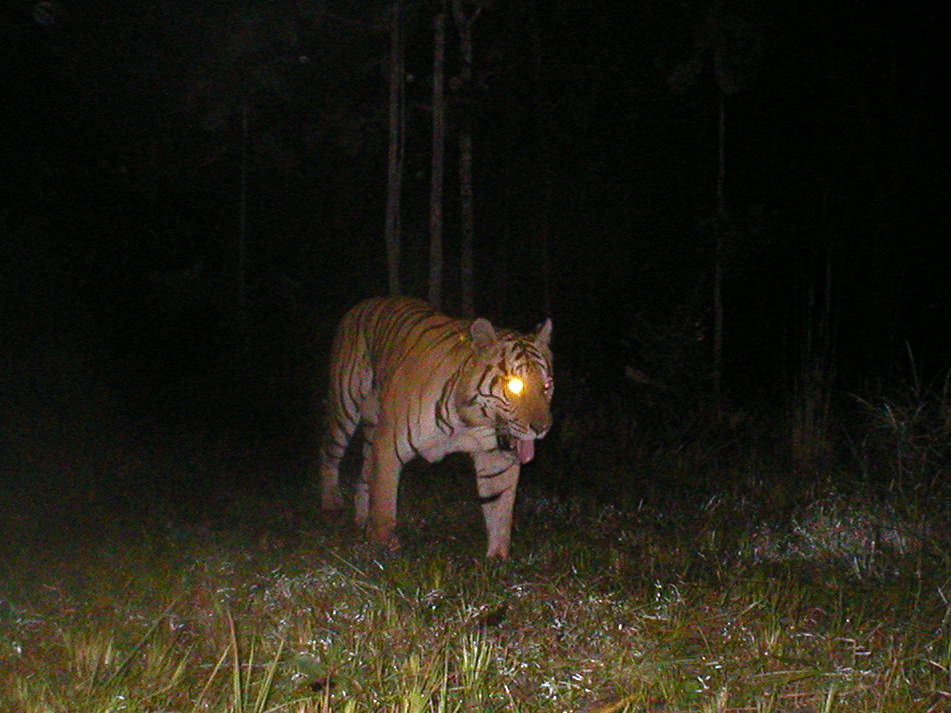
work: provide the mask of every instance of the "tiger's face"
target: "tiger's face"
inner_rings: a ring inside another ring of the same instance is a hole
[[[550,429],[552,421],[550,405],[554,389],[550,345],[551,321],[547,320],[535,333],[527,335],[509,334],[499,336],[487,320],[476,320],[470,329],[473,347],[478,357],[478,377],[473,387],[472,404],[477,404],[484,419],[494,424],[499,446],[503,450],[516,450],[520,462],[526,463],[534,457],[534,441],[545,436]]]

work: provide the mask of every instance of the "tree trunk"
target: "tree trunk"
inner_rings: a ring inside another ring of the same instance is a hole
[[[243,367],[247,367],[250,355],[249,323],[247,289],[248,195],[249,129],[249,101],[246,97],[241,104],[241,149],[240,170],[239,217],[236,252],[235,289],[238,312],[238,327]]]
[[[725,170],[725,93],[719,88],[718,93],[718,131],[716,201],[716,206],[713,283],[713,303],[714,325],[712,382],[716,420],[721,418],[722,396],[723,332],[724,312],[722,296],[723,258],[723,234],[726,227]]]
[[[533,3],[530,18],[530,34],[534,57],[535,123],[538,170],[542,185],[541,204],[537,220],[537,227],[542,270],[543,306],[546,315],[551,315],[551,274],[550,253],[554,192],[554,178],[551,158],[548,125],[549,113],[543,83],[543,70],[544,64],[542,40],[537,15],[537,5]]]
[[[510,201],[504,207],[503,228],[495,235],[493,281],[493,291],[496,314],[505,314],[507,310],[509,279],[509,246],[515,244],[516,224],[521,212],[515,201]],[[503,194],[508,196],[517,195],[516,157],[520,148],[519,142],[510,122],[505,145],[506,147],[502,183]]]
[[[459,169],[461,225],[460,244],[462,311],[464,316],[470,317],[474,315],[474,215],[472,181],[472,139],[471,130],[467,128],[460,131],[460,162]]]
[[[428,299],[433,308],[441,310],[443,267],[443,195],[444,171],[445,102],[444,90],[445,56],[446,2],[443,0],[434,21],[433,95],[432,100],[432,148],[430,214],[430,243]]]
[[[389,87],[388,173],[385,230],[385,239],[387,259],[388,287],[390,295],[397,295],[400,291],[399,271],[400,265],[400,207],[402,168],[403,158],[401,149],[402,145],[402,91],[403,65],[401,27],[401,0],[394,0],[392,9]]]
[[[474,214],[472,172],[472,155],[473,151],[471,106],[473,49],[472,44],[472,26],[479,14],[479,9],[470,17],[466,17],[460,0],[452,0],[452,9],[455,22],[459,34],[462,65],[460,73],[462,101],[461,105],[462,113],[459,135],[459,173],[460,195],[460,261],[462,304],[462,312],[464,316],[473,316],[475,312],[474,304]]]

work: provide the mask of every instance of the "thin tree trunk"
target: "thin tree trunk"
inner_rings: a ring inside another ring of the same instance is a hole
[[[435,309],[441,309],[443,269],[443,195],[444,173],[445,99],[444,93],[446,7],[444,0],[434,20],[433,96],[432,101],[432,148],[430,214],[430,242],[428,300]]]
[[[249,323],[247,296],[247,274],[248,208],[249,114],[248,98],[245,98],[241,105],[241,142],[239,216],[236,256],[235,288],[238,311],[238,326],[243,365],[247,367],[250,354]]]
[[[509,276],[509,244],[515,244],[516,222],[521,213],[521,206],[515,201],[510,201],[504,206],[505,217],[501,231],[495,235],[494,279],[493,290],[495,301],[495,310],[497,314],[505,314],[507,305]],[[514,157],[518,155],[518,142],[515,131],[510,128],[507,134],[505,155],[503,159],[504,163],[502,190],[504,195],[516,195],[516,163]]]
[[[533,3],[530,18],[530,34],[534,55],[535,125],[538,156],[538,167],[542,185],[541,205],[538,218],[538,234],[541,257],[543,288],[543,305],[546,315],[551,315],[551,274],[550,253],[554,192],[554,179],[551,159],[548,126],[548,114],[543,83],[543,49],[540,29],[537,16],[537,5]]]
[[[722,296],[723,256],[723,232],[726,226],[725,171],[725,93],[718,89],[718,165],[716,191],[716,206],[713,285],[714,332],[712,377],[715,412],[717,420],[721,418],[722,396],[723,331],[724,313]]]
[[[459,169],[461,225],[460,242],[462,314],[470,317],[474,315],[474,214],[472,180],[472,137],[470,129],[463,129],[460,133],[460,162]]]
[[[472,26],[479,14],[479,9],[468,19],[463,10],[461,0],[453,0],[452,5],[453,16],[459,33],[462,66],[460,71],[462,104],[462,116],[459,135],[459,169],[461,225],[460,230],[460,261],[462,304],[462,312],[464,316],[474,316],[474,207],[472,173],[472,158],[473,151],[471,106],[473,49],[472,44]]]
[[[389,293],[395,295],[400,293],[399,269],[400,265],[400,207],[402,168],[402,95],[403,64],[401,30],[401,0],[394,0],[392,10],[389,85],[388,173],[385,236]]]

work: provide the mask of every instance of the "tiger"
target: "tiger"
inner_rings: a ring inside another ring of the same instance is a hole
[[[340,322],[332,346],[326,412],[326,427],[320,448],[318,471],[322,511],[337,511],[346,507],[339,485],[339,464],[358,426],[362,424],[363,462],[354,489],[355,524],[370,540],[396,552],[401,546],[396,534],[398,485],[403,466],[416,457],[435,463],[451,452],[469,452],[474,463],[478,493],[488,538],[486,558],[503,560],[509,557],[513,511],[521,465],[533,460],[536,440],[544,437],[553,426],[550,405],[554,388],[551,347],[552,322],[549,317],[530,334],[495,328],[487,318],[468,320],[449,318],[418,298],[384,297],[365,300],[349,310]]]

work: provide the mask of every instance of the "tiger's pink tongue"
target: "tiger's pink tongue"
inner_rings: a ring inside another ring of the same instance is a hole
[[[519,439],[517,442],[517,450],[519,459],[522,464],[527,463],[533,459],[534,455],[534,439]]]

